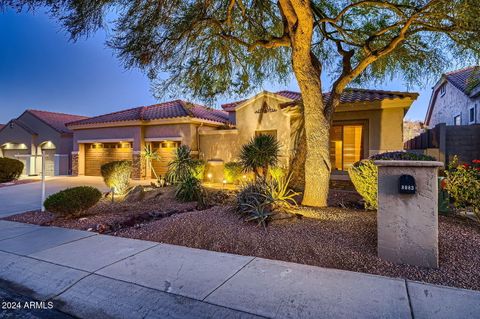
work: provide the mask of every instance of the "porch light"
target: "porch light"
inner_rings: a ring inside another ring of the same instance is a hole
[[[212,173],[208,173],[207,176],[207,177],[209,180],[210,182],[212,178]]]

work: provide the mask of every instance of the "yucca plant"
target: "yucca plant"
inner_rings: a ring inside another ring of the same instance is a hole
[[[263,178],[265,179],[270,166],[274,166],[277,164],[280,147],[280,145],[276,138],[270,135],[262,134],[252,138],[247,144],[243,145],[240,154],[240,161],[245,171],[253,171],[256,178],[261,177],[259,169],[262,169]]]
[[[178,200],[186,202],[193,201],[198,201],[202,195],[202,190],[200,181],[198,179],[191,175],[176,184],[176,189],[175,196]]]
[[[197,165],[197,161],[190,156],[191,150],[187,145],[182,145],[176,149],[174,159],[168,164],[167,179],[170,183],[176,184],[192,176]]]

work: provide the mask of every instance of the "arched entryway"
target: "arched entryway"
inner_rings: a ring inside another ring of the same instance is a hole
[[[46,156],[44,160],[45,160],[45,176],[52,176],[56,175],[55,173],[56,157],[55,159],[56,149],[56,145],[50,141],[46,141],[37,146],[37,151],[38,157],[37,164],[37,171],[40,175],[42,171],[42,159],[40,156],[44,151]]]

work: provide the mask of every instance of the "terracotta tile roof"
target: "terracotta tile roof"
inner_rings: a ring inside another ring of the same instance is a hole
[[[228,113],[220,110],[211,109],[201,105],[191,103],[181,100],[175,100],[167,102],[148,106],[138,107],[115,112],[68,123],[68,125],[78,125],[89,124],[106,123],[127,121],[140,120],[149,121],[147,120],[165,119],[183,117],[188,117],[207,120],[222,123],[228,123]]]
[[[72,133],[72,131],[67,128],[66,123],[79,120],[85,119],[88,117],[82,116],[69,114],[36,110],[29,109],[25,112],[27,112],[33,115],[57,131],[61,133]]]
[[[0,130],[4,127],[5,127],[6,124],[0,124]]]
[[[368,102],[378,101],[388,99],[406,98],[407,97],[411,98],[415,98],[419,97],[417,93],[404,92],[390,91],[378,90],[364,89],[350,88],[345,90],[341,97],[341,103],[345,103]],[[284,91],[275,92],[275,94],[288,98],[292,100],[299,100],[301,97],[301,93],[292,91],[288,91],[284,90]],[[246,99],[240,101],[223,104],[222,107],[225,111],[234,111],[236,106],[246,101]],[[326,100],[330,96],[330,92],[328,92],[323,94]]]
[[[468,95],[470,94],[471,90],[480,84],[480,66],[471,66],[466,68],[446,73],[445,76],[447,80],[464,93]]]

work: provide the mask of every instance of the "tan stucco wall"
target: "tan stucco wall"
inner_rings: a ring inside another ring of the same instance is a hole
[[[403,128],[404,108],[390,108],[388,109],[383,109],[363,111],[336,112],[333,117],[333,122],[347,122],[364,121],[368,122],[368,139],[365,144],[365,152],[364,156],[367,157],[379,153],[387,151],[403,150]]]
[[[197,127],[200,125],[190,124],[166,124],[162,125],[151,125],[144,126],[145,134],[145,138],[180,137],[182,144],[187,145],[194,151],[198,150],[197,149]]]
[[[209,130],[209,132],[201,131],[200,134],[200,158],[207,161],[212,160],[223,160],[224,162],[237,161],[239,152],[241,145],[238,134],[238,130],[223,130],[213,131]]]
[[[288,159],[292,147],[291,138],[290,116],[281,110],[274,112],[263,113],[263,120],[259,124],[259,113],[254,112],[261,108],[265,101],[270,108],[278,108],[279,104],[286,101],[267,95],[256,98],[237,109],[237,121],[235,133],[220,131],[216,134],[200,134],[201,148],[206,160],[220,159],[226,162],[237,159],[241,146],[246,143],[254,136],[256,130],[276,130],[278,139],[282,146],[281,153],[281,165],[288,165]],[[367,125],[364,142],[365,148],[363,156],[367,157],[381,152],[399,150],[403,150],[403,120],[405,112],[403,106],[396,107],[382,108],[379,103],[372,105],[362,105],[361,108],[376,108],[369,110],[355,111],[350,107],[339,107],[333,118],[334,123],[350,123],[361,122]]]
[[[275,130],[277,131],[277,139],[281,145],[280,152],[280,164],[284,166],[288,165],[288,159],[291,151],[290,138],[291,131],[290,126],[290,116],[288,115],[279,108],[279,104],[286,101],[268,95],[263,95],[246,104],[238,109],[236,113],[236,126],[239,133],[238,136],[238,142],[240,146],[248,142],[254,136],[256,131]],[[261,109],[264,103],[267,103],[268,107],[273,109],[277,109],[277,111],[264,113],[261,122],[260,119],[260,113],[256,113]]]
[[[118,127],[92,128],[88,129],[83,129],[75,130],[74,133],[73,144],[74,142],[74,151],[79,151],[79,145],[78,141],[87,140],[97,140],[120,139],[133,139],[133,151],[141,151],[142,144],[141,143],[141,136],[142,134],[140,126],[120,126]]]

